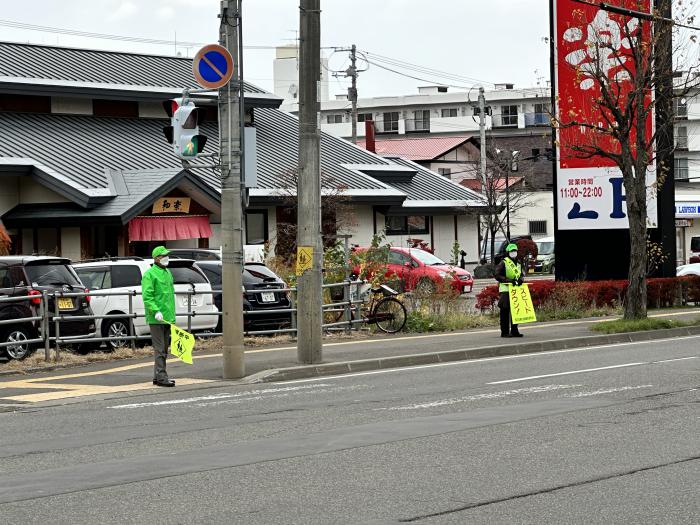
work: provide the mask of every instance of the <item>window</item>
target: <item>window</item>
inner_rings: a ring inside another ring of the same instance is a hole
[[[9,268],[3,264],[0,268],[0,288],[14,288],[13,282],[11,278]]]
[[[173,276],[174,284],[204,284],[208,283],[206,277],[199,271],[193,267],[171,267],[170,270]]]
[[[528,221],[528,228],[530,236],[537,235],[547,235],[547,220],[536,220],[534,221]]]
[[[265,243],[268,239],[267,211],[263,210],[248,210],[246,213],[246,244],[253,245],[260,245]]]
[[[358,122],[372,121],[373,119],[373,114],[371,113],[358,113]]]
[[[141,272],[138,266],[134,265],[116,265],[112,267],[112,285],[115,287],[136,287],[141,285]]]
[[[443,108],[441,111],[441,117],[443,118],[456,117],[458,116],[458,112],[457,108]]]
[[[676,149],[687,150],[688,148],[688,138],[687,127],[683,126],[679,126],[675,128],[676,134]]]
[[[398,132],[399,126],[399,112],[387,112],[383,114],[383,123],[382,132]]]
[[[418,110],[414,112],[414,131],[430,131],[430,110]]]
[[[429,218],[426,216],[386,216],[385,221],[385,226],[387,235],[403,235],[424,234],[429,233]]]
[[[688,180],[689,176],[688,159],[686,158],[674,158],[674,175],[676,180]]]
[[[448,178],[450,178],[451,174],[451,168],[438,168],[438,173]]]
[[[327,123],[329,124],[333,124],[342,123],[343,121],[343,115],[341,114],[330,114],[332,115],[327,115]]]
[[[77,268],[76,271],[80,279],[85,287],[91,290],[102,290],[111,288],[111,273],[109,267],[86,267],[82,268]]]
[[[207,266],[202,266],[201,269],[207,277],[212,285],[213,288],[221,288],[222,282],[222,276],[220,272],[211,267]]]
[[[390,249],[388,256],[388,264],[391,264],[403,266],[407,262],[409,262],[409,257],[402,253]]]
[[[501,126],[517,126],[518,122],[518,105],[509,105],[507,106],[501,106]]]
[[[688,113],[687,100],[682,97],[680,98],[674,98],[674,113],[676,118],[686,119],[688,117]]]

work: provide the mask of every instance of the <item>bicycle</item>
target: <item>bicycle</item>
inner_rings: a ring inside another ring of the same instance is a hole
[[[398,292],[385,285],[374,287],[367,282],[351,289],[350,300],[355,303],[359,298],[362,302],[360,309],[360,320],[366,324],[376,324],[379,329],[386,333],[397,333],[405,326],[407,318],[407,312],[403,303],[397,298]],[[337,312],[336,322],[340,322],[344,315],[344,309]],[[355,317],[354,311],[351,310],[351,319]]]

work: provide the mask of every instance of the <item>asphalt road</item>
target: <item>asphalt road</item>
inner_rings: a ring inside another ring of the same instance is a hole
[[[61,406],[5,407],[0,414],[0,524],[162,523],[321,524],[455,523],[699,523],[700,505],[697,484],[700,474],[700,337],[461,362],[273,384],[135,393],[116,399],[91,399]]]

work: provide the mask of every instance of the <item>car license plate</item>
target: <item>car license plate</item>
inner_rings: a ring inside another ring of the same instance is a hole
[[[261,298],[261,302],[274,302],[275,300],[275,296],[274,292],[264,292],[260,294]]]
[[[530,273],[534,273],[535,272],[535,268],[531,268],[527,271]]]
[[[59,309],[71,309],[74,307],[72,298],[58,298],[58,305]]]
[[[192,301],[191,302],[192,307],[198,307],[202,305],[202,298],[199,296],[194,296],[190,297],[188,296],[182,298],[181,303],[183,307],[188,307],[188,302]]]

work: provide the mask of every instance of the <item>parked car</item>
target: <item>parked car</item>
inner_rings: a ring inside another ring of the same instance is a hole
[[[506,255],[506,246],[511,243],[517,243],[518,240],[525,239],[532,240],[531,235],[520,235],[516,236],[512,236],[510,240],[504,239],[502,241],[496,252],[495,257],[494,264],[497,265],[501,262]]]
[[[188,259],[196,261],[221,261],[221,251],[212,249],[186,249],[174,248],[169,250],[171,258]]]
[[[538,249],[538,253],[533,272],[554,274],[555,266],[554,237],[545,237],[547,238],[542,238],[535,241]]]
[[[398,279],[402,291],[411,291],[416,290],[426,293],[431,293],[446,285],[450,287],[458,294],[471,292],[474,284],[473,278],[470,272],[445,262],[433,254],[420,249],[411,248],[391,247],[388,255],[386,276],[389,280]],[[352,270],[356,275],[360,275],[360,269],[358,265]],[[366,250],[366,248],[359,248],[358,251]]]
[[[12,302],[0,303],[0,320],[16,320],[16,323],[0,325],[0,342],[15,344],[0,348],[0,355],[12,359],[22,359],[28,356],[37,346],[26,342],[40,337],[41,322],[23,320],[40,315],[41,296],[44,291],[51,293],[55,292],[78,293],[86,291],[85,287],[70,265],[70,260],[58,257],[20,256],[0,257],[0,297],[17,297],[36,295],[35,299]],[[56,305],[62,317],[93,315],[89,297],[72,297],[58,298],[48,297],[49,334],[55,337],[55,323],[51,322],[56,311]],[[83,339],[95,336],[95,320],[78,320],[61,322],[59,328],[59,334],[62,339]]]
[[[677,267],[677,276],[681,276],[696,275],[700,276],[700,263],[692,263]]]
[[[243,297],[243,311],[257,311],[286,309],[290,308],[291,304],[287,293],[274,290],[286,288],[286,283],[262,263],[245,263],[243,275],[243,285],[246,291]],[[244,316],[244,331],[250,331],[280,329],[291,324],[291,313],[262,313]],[[214,289],[222,290],[222,267],[221,262],[211,261],[201,261],[196,264],[208,277]],[[222,312],[222,293],[214,295],[214,301],[218,309]],[[216,332],[221,332],[221,319],[216,328]],[[254,294],[254,290],[266,290]]]
[[[150,336],[150,329],[144,318],[145,310],[143,300],[140,294],[142,276],[153,264],[152,259],[133,258],[115,258],[78,263],[74,265],[76,271],[88,288],[95,291],[124,292],[125,295],[95,296],[92,299],[92,307],[96,315],[127,315],[129,311],[129,292],[139,292],[132,299],[132,309],[139,317],[134,318],[134,330],[136,336]],[[192,312],[196,314],[191,319],[191,331],[196,333],[215,329],[217,322],[216,309],[211,293],[212,287],[208,279],[192,260],[172,258],[169,267],[174,279],[176,298],[176,325],[186,329],[188,325],[187,312],[190,299]],[[97,320],[97,330],[101,337],[114,337],[107,345],[114,348],[127,345],[128,339],[119,339],[129,335],[129,321],[127,317]],[[183,292],[193,291],[195,295],[188,295]]]

